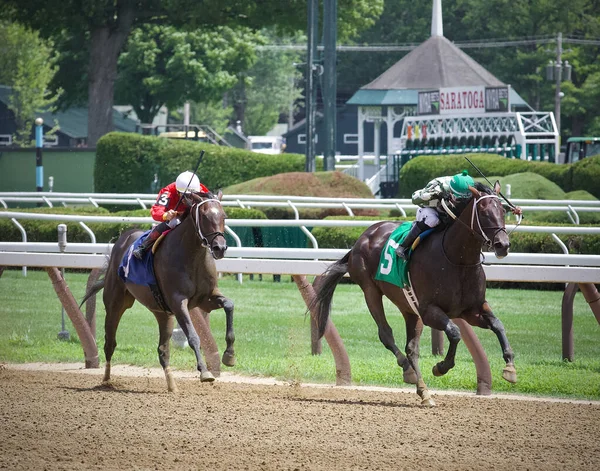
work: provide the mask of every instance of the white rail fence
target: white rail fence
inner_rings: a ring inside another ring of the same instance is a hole
[[[402,215],[406,215],[406,210],[415,211],[417,207],[408,199],[339,198],[304,197],[296,196],[229,195],[224,195],[222,203],[227,207],[253,208],[270,207],[289,207],[298,214],[298,209],[330,208],[343,209],[352,217],[354,209],[398,210]],[[134,205],[146,209],[156,201],[156,195],[152,194],[68,193],[38,192],[0,192],[0,205],[7,208],[9,204],[24,203],[29,204],[40,204],[50,207],[57,205],[67,206],[80,205],[92,205],[97,207],[101,205]],[[579,213],[588,212],[600,212],[600,200],[547,200],[511,199],[513,203],[522,207],[523,211],[543,211],[566,212],[574,224],[579,224]]]
[[[592,284],[600,284],[600,255],[538,254],[510,253],[505,259],[497,259],[493,253],[484,253],[484,268],[488,281],[553,282],[575,283],[591,292],[592,298],[586,298],[600,323],[600,309],[596,306],[598,293]],[[225,258],[216,262],[218,272],[225,273],[272,274],[301,276],[322,274],[327,267],[346,253],[346,249],[318,249],[317,240],[312,237],[314,249],[233,247],[228,250]],[[111,244],[86,243],[69,243],[59,246],[58,242],[25,242],[0,242],[0,266],[45,267],[50,273],[57,268],[95,269],[103,267],[111,250]],[[376,221],[270,220],[228,220],[228,226],[281,227],[367,227]],[[153,221],[149,218],[132,218],[100,216],[50,215],[8,212],[0,212],[0,218],[16,218],[62,221],[93,222],[148,223]],[[475,336],[468,334],[471,327],[465,326],[469,331],[462,331],[465,342],[471,342],[478,380],[477,394],[488,394],[491,390],[491,374],[485,353]],[[569,252],[555,234],[600,234],[600,227],[565,227],[507,226],[508,231],[552,233],[565,252]],[[75,323],[78,319],[85,342],[86,365],[97,365],[98,357],[93,336],[87,334],[81,313],[73,304],[69,315]],[[335,359],[338,384],[349,384],[350,374],[347,354],[342,348]],[[573,344],[572,331],[569,327],[569,317],[565,313],[563,300],[563,347],[564,357],[572,360]],[[432,331],[432,344],[442,345],[441,333]],[[55,274],[56,282],[62,281]]]
[[[529,254],[523,253],[513,253],[503,259],[497,259],[493,253],[485,253],[484,268],[488,281],[552,282],[600,283],[600,255]],[[342,257],[348,251],[344,249],[300,249],[270,248],[229,248],[225,258],[216,262],[218,272],[231,273],[297,275],[320,275],[333,261]],[[0,242],[0,266],[52,267],[89,269],[100,268],[104,265],[112,244],[68,243],[63,253],[57,243],[7,242]]]

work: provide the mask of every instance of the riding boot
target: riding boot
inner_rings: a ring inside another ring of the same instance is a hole
[[[158,225],[150,232],[144,240],[133,252],[133,254],[137,259],[142,260],[146,251],[153,246],[154,242],[159,238],[162,233],[162,231],[157,230]]]
[[[412,245],[416,239],[423,231],[418,223],[414,223],[411,228],[407,235],[403,241],[398,247],[395,251],[396,255],[405,260],[407,260],[407,252]]]

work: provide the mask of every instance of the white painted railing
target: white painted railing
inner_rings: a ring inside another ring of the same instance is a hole
[[[417,207],[408,199],[341,198],[304,197],[298,196],[224,195],[222,203],[224,207],[254,208],[277,207],[284,207],[292,209],[298,218],[298,209],[305,208],[320,209],[331,208],[344,209],[348,215],[353,216],[353,209],[398,210],[404,217],[407,211],[416,211]],[[145,210],[155,202],[155,194],[128,194],[90,193],[82,194],[72,193],[34,192],[0,192],[0,205],[6,208],[9,203],[17,203],[40,204],[51,207],[56,204],[65,206],[72,205],[90,204],[97,207],[101,204],[112,205],[138,205]],[[514,199],[513,203],[522,207],[524,212],[543,211],[565,212],[573,224],[579,224],[579,213],[588,212],[600,212],[600,200],[536,200]],[[373,179],[381,178],[378,173]]]
[[[484,270],[489,281],[557,282],[600,283],[600,255],[527,254],[523,253],[510,254],[503,259],[497,259],[493,253],[485,253]],[[229,248],[224,259],[216,261],[218,271],[229,273],[296,275],[319,275],[334,261],[346,254],[347,250],[340,249]],[[67,243],[64,252],[60,250],[58,243],[44,243],[0,242],[0,266],[58,267],[88,269],[99,268],[104,265],[112,247],[110,244]]]

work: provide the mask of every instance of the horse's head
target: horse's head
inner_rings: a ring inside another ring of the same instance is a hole
[[[227,246],[224,233],[225,227],[225,214],[221,205],[222,193],[220,190],[216,196],[211,193],[191,193],[189,197],[192,203],[190,213],[196,232],[204,246],[208,248],[214,258],[218,260],[223,258],[228,247]]]
[[[498,180],[494,186],[493,190],[486,186],[479,183],[474,187],[469,187],[474,199],[474,205],[471,217],[471,228],[482,237],[486,246],[490,249],[494,251],[497,258],[503,258],[508,254],[510,246],[509,238],[505,228],[505,211],[498,196],[501,189]]]

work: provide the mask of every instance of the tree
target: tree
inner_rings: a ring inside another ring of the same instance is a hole
[[[132,105],[139,119],[145,123],[151,123],[158,110],[165,104],[170,110],[182,106],[186,101],[213,102],[236,83],[238,73],[249,68],[255,59],[255,45],[261,38],[246,28],[219,27],[213,31],[180,31],[170,26],[146,25],[134,30],[130,36],[126,50],[121,55],[119,61],[119,73],[116,90],[117,100],[122,103]]]
[[[232,102],[235,110],[235,119],[241,121],[245,135],[264,135],[277,123],[281,114],[289,115],[291,107],[293,114],[295,101],[303,95],[298,85],[302,77],[302,70],[298,68],[297,63],[301,62],[299,53],[264,49],[259,52],[257,61],[249,70],[240,74],[238,84],[228,95]]]
[[[509,84],[535,109],[554,110],[554,83],[545,80],[544,69],[548,61],[556,58],[556,45],[553,40],[560,31],[564,37],[599,38],[600,32],[599,1],[594,0],[456,0],[443,2],[444,35],[452,41],[461,41],[493,39],[509,40],[539,38],[539,42],[532,41],[520,46],[468,48],[465,52],[501,80]],[[596,45],[582,45],[565,42],[563,58],[573,64],[573,82],[563,82],[561,86],[565,94],[562,110],[564,129],[570,127],[573,134],[580,135],[600,124],[595,118],[600,107],[600,98],[597,92],[598,75],[600,71],[600,48]],[[360,44],[421,43],[429,37],[431,21],[431,2],[413,2],[406,0],[386,0],[383,13],[375,25],[363,31],[355,40]],[[373,80],[407,53],[372,53],[340,53],[338,91],[349,97],[360,87]]]
[[[223,98],[217,101],[211,102],[192,103],[190,109],[190,119],[192,123],[195,123],[210,126],[217,134],[224,135],[233,115],[233,107],[223,105]]]
[[[49,84],[57,69],[55,65],[56,58],[52,51],[52,45],[42,40],[37,33],[15,23],[0,22],[0,76],[0,83],[11,87],[12,91],[8,107],[14,114],[17,130],[13,140],[16,145],[30,145],[31,130],[37,112],[48,110],[57,98],[56,94],[49,93]]]
[[[82,93],[80,81],[87,76],[88,128],[88,145],[93,146],[101,136],[112,129],[112,110],[118,59],[133,28],[148,24],[182,27],[192,30],[222,26],[244,26],[257,30],[268,25],[276,25],[281,30],[304,30],[306,26],[306,2],[302,0],[221,0],[217,2],[190,2],[186,0],[104,0],[84,1],[76,0],[4,0],[4,8],[8,15],[37,30],[45,37],[57,38],[57,44],[64,48],[62,57],[69,61],[72,66],[79,65],[79,70],[71,69],[61,76],[66,93],[73,100],[72,94]],[[381,0],[338,0],[340,36],[353,34],[358,30],[371,24],[380,12]]]

